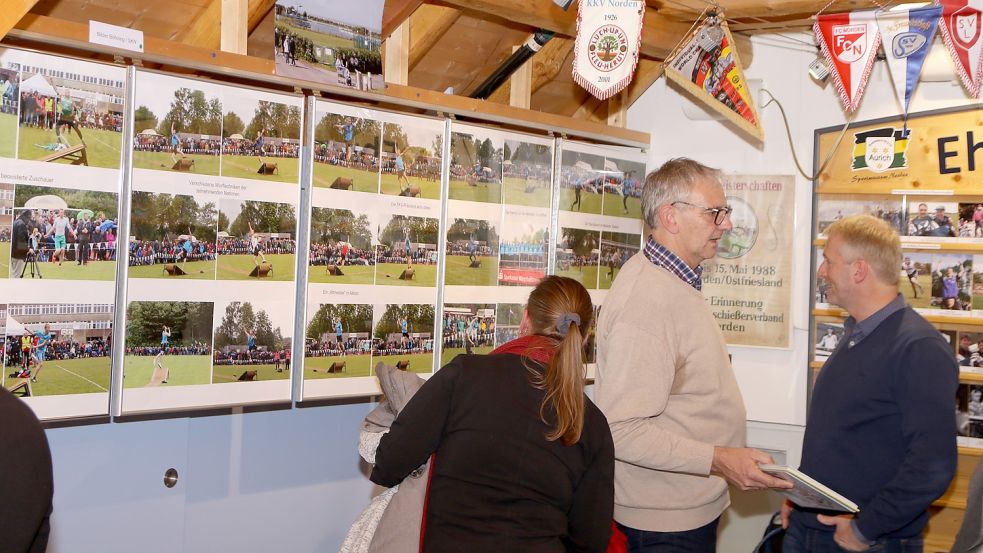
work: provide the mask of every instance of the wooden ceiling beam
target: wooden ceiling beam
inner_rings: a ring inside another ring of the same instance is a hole
[[[808,18],[822,8],[825,2],[812,0],[719,0],[715,3],[720,5],[728,19],[747,17],[755,17],[768,20],[777,17],[793,15]],[[657,2],[663,6],[659,11],[667,17],[683,20],[691,20],[707,6],[703,0],[683,0],[682,5],[690,6],[690,10],[683,8],[678,1],[668,2]],[[824,13],[835,13],[874,8],[878,7],[873,0],[835,0]]]
[[[222,0],[211,0],[196,16],[193,23],[182,32],[172,37],[175,41],[207,48],[217,49],[221,46]],[[247,36],[255,30],[274,7],[276,0],[248,0],[247,17]]]
[[[17,23],[22,18],[34,7],[38,0],[6,0],[4,3],[4,8],[0,13],[0,38],[3,38]]]
[[[424,3],[423,0],[386,0],[384,5],[381,35],[383,39],[388,38],[397,27],[410,18],[413,13]]]
[[[418,8],[409,19],[410,25],[409,69],[412,70],[454,24],[461,17],[461,12],[454,8],[425,4]]]
[[[545,85],[554,79],[563,67],[565,61],[572,51],[574,44],[573,39],[555,37],[543,46],[541,50],[532,56],[524,65],[532,64],[532,80],[531,93],[534,94]],[[503,104],[509,103],[511,85],[507,80],[486,99],[490,101]]]
[[[564,37],[574,37],[576,33],[577,14],[575,9],[564,10],[551,1],[542,0],[531,2],[527,0],[439,0],[441,4],[451,6],[466,12],[476,13],[480,16],[489,16],[538,29],[547,30]],[[641,50],[642,54],[650,58],[664,59],[676,44],[677,40],[685,34],[689,28],[689,24],[670,19],[650,8],[645,11]],[[438,0],[428,0],[434,3]]]

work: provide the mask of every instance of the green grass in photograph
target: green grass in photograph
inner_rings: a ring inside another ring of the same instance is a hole
[[[342,378],[349,377],[361,377],[373,375],[372,368],[375,364],[369,355],[347,355],[343,356],[305,357],[304,367],[304,379],[311,379]],[[345,362],[345,366],[342,372],[330,373],[326,371],[332,363],[340,363]]]
[[[264,157],[263,162],[276,164],[276,171],[273,175],[261,174],[257,172],[261,162],[256,156],[246,155],[223,155],[221,159],[221,176],[292,183],[299,183],[299,162],[298,158],[276,157]]]
[[[972,302],[972,309],[976,310],[979,309],[983,310],[983,295],[974,295]]]
[[[90,129],[81,129],[83,139],[86,145],[86,155],[89,166],[115,169],[120,167],[121,133],[106,130]],[[36,160],[57,152],[42,147],[57,142],[55,130],[21,126],[18,135],[18,158],[25,160]],[[69,145],[73,146],[79,144],[79,138],[72,130],[68,130],[66,135]],[[56,163],[71,163],[63,158],[56,161]]]
[[[293,281],[296,261],[295,254],[265,254],[266,259],[272,266],[272,270],[267,277],[259,278],[248,276],[256,266],[252,255],[244,254],[218,255],[217,264],[217,280]]]
[[[374,193],[378,192],[379,172],[376,170],[369,171],[324,163],[315,162],[313,173],[314,187],[330,188],[337,178],[344,178],[351,179],[352,183],[352,190],[357,191]]]
[[[544,186],[538,181],[532,179],[528,180],[515,177],[504,177],[504,203],[515,205],[549,208],[551,199],[551,189],[548,183]],[[526,190],[527,183],[534,188],[529,193]]]
[[[374,284],[375,267],[370,265],[369,266],[357,265],[344,265],[339,267],[344,274],[337,276],[328,274],[326,265],[311,265],[308,270],[308,282],[315,283],[342,284]]]
[[[206,355],[164,355],[160,364],[169,370],[168,383],[160,386],[173,386],[206,384],[210,383],[211,361],[210,357]],[[143,387],[150,383],[154,368],[154,356],[144,356],[126,355],[124,359],[124,388],[130,388]]]
[[[502,188],[500,183],[479,183],[475,186],[469,185],[466,181],[453,179],[449,183],[449,198],[451,199],[491,203],[501,203]]]
[[[164,270],[165,264],[159,264],[135,266],[128,267],[128,276],[131,278],[145,278],[190,279],[204,279],[215,280],[216,261],[212,260],[207,260],[203,261],[191,261],[177,264],[187,275],[175,276],[170,276]]]
[[[418,373],[431,373],[433,369],[433,357],[432,353],[426,353],[422,354],[396,355],[389,356],[381,355],[373,355],[371,362],[373,367],[380,361],[386,364],[394,366],[401,361],[409,361],[408,371]]]
[[[599,273],[599,289],[610,289],[613,283],[620,271],[620,268],[614,268],[613,273],[609,278],[609,272],[613,272],[611,268],[607,266],[601,266]]]
[[[299,37],[305,38],[318,45],[330,48],[332,51],[339,48],[345,48],[350,49],[355,47],[354,41],[350,38],[346,38],[324,33],[317,33],[311,30],[296,26],[289,23],[287,19],[280,19],[276,22],[276,26],[285,27],[294,34]],[[326,64],[333,64],[334,60],[333,56],[329,56],[324,60]]]
[[[45,280],[86,280],[111,281],[115,279],[116,261],[91,261],[83,266],[79,265],[74,261],[66,261],[61,265],[49,262],[37,263],[41,278]],[[25,271],[25,278],[31,278],[31,268],[28,264]],[[0,266],[10,256],[8,247],[6,257],[0,257]]]
[[[932,287],[932,279],[930,274],[918,274],[917,281],[921,286],[923,290],[919,290],[917,299],[914,298],[915,293],[912,285],[906,275],[902,274],[899,280],[899,285],[900,291],[909,305],[915,308],[931,308],[930,302]]]
[[[429,181],[420,177],[410,176],[408,178],[411,186],[415,185],[420,187],[421,193],[416,197],[431,199],[440,199],[440,181]],[[389,195],[399,195],[401,189],[400,184],[395,174],[385,173],[381,177],[381,193]]]
[[[572,206],[575,199],[575,193],[573,189],[568,188],[564,188],[560,190],[559,210],[587,213],[592,214],[602,214],[602,202],[601,195],[584,191],[581,193],[581,202],[580,206]]]
[[[17,116],[14,114],[0,113],[0,157],[5,158],[15,158],[17,130]]]
[[[469,256],[464,255],[446,256],[445,280],[447,285],[492,286],[497,285],[498,271],[498,258],[489,256],[478,256],[480,267],[471,269]]]
[[[441,367],[443,367],[458,355],[466,354],[465,348],[444,348],[441,353]],[[485,346],[481,347],[472,347],[472,354],[484,355],[490,353],[494,348],[491,346]]]
[[[435,287],[437,269],[436,265],[412,265],[415,272],[413,279],[409,280],[401,280],[397,277],[407,268],[407,265],[402,263],[379,263],[376,269],[376,284],[381,285],[390,285],[413,286]]]
[[[170,152],[154,152],[134,151],[133,156],[133,164],[134,168],[152,169],[180,173],[172,168],[174,164]],[[188,173],[200,175],[219,175],[219,169],[220,159],[218,155],[202,155],[186,153],[184,158],[195,162]],[[181,159],[180,154],[176,158]]]
[[[603,203],[603,214],[608,215],[628,218],[641,219],[642,215],[641,208],[641,199],[634,197],[629,197],[627,203],[629,212],[625,213],[624,205],[622,196],[615,194],[606,194]]]
[[[6,277],[9,273],[11,246],[11,242],[0,242],[0,278]]]
[[[572,267],[567,270],[557,270],[556,274],[560,276],[568,277],[578,281],[587,289],[598,289],[598,267],[594,266],[586,266],[584,267]]]
[[[39,373],[36,368],[32,368],[33,374],[38,377],[38,382],[31,384],[33,394],[37,396],[108,392],[110,377],[110,357],[101,357],[66,360],[51,360],[45,361]],[[9,389],[24,381],[26,379],[11,378],[9,374],[15,372],[15,367],[7,367],[4,371],[4,386]]]
[[[265,364],[263,365],[215,365],[213,368],[212,383],[217,384],[234,382],[238,382],[238,378],[246,371],[257,371],[257,375],[255,381],[280,380],[290,379],[290,372],[286,370],[276,372],[274,364]]]

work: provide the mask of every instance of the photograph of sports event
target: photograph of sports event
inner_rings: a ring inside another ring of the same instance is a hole
[[[116,267],[117,195],[112,193],[18,184],[15,188],[12,225],[8,227],[10,234],[10,248],[7,252],[10,260],[9,277],[14,278],[29,278],[67,280],[114,280]]]
[[[434,306],[429,304],[374,305],[375,324],[373,332],[372,351],[372,363],[382,362],[394,366],[399,369],[419,373],[431,373],[433,369]]]
[[[576,228],[561,227],[557,245],[556,258],[556,274],[574,279],[580,282],[585,288],[594,289],[598,288],[600,255],[600,232]]]
[[[18,117],[20,102],[18,90],[19,82],[19,72],[12,69],[0,67],[0,158],[12,158],[16,156],[17,143]],[[0,50],[0,64],[2,66],[3,50]]]
[[[561,155],[559,209],[563,210],[594,214],[601,214],[603,198],[602,193],[604,177],[604,156],[570,150],[564,150]]]
[[[131,223],[131,234],[129,244],[129,278],[162,278],[215,279],[216,265],[217,209],[213,201],[201,204],[192,196],[134,192],[132,198]]]
[[[498,285],[534,286],[546,275],[549,214],[542,216],[506,213],[506,221],[502,226],[502,234],[500,238],[500,254],[497,281]]]
[[[641,194],[646,173],[646,167],[644,163],[609,157],[604,159],[604,168],[602,189],[604,193],[602,213],[606,215],[641,219]]]
[[[973,279],[972,290],[972,308],[975,310],[983,310],[983,256],[977,255],[973,257],[973,264],[974,270],[972,278]]]
[[[52,56],[32,54],[30,63],[22,63],[19,85],[11,92],[19,97],[19,125],[17,135],[17,155],[19,159],[118,169],[120,165],[123,121],[124,71],[120,68]]]
[[[968,311],[972,309],[972,261],[973,256],[965,254],[934,254],[932,262],[931,283],[931,298],[929,307],[936,309],[962,311]]]
[[[113,306],[109,304],[0,304],[0,323],[6,326],[0,330],[0,337],[5,336],[2,350],[4,387],[19,396],[37,396],[94,393],[108,393],[111,369],[110,357],[113,314]]]
[[[445,285],[493,286],[498,282],[499,248],[499,235],[495,223],[486,220],[455,218],[447,229]]]
[[[817,218],[817,233],[825,236],[825,230],[834,222],[846,216],[857,214],[866,214],[874,216],[888,222],[900,235],[905,221],[900,199],[888,198],[873,200],[860,197],[853,199],[833,199],[828,196],[819,195],[818,199]]]
[[[0,279],[10,275],[11,233],[14,216],[14,185],[7,183],[0,183]]]
[[[221,199],[219,203],[217,244],[217,280],[252,280],[293,281],[295,272],[295,247],[296,215],[294,206],[289,204],[231,199]]]
[[[367,214],[354,212],[350,210],[313,207],[311,218],[311,231],[309,255],[308,281],[312,283],[355,284],[375,284],[375,249],[373,245],[372,224]]]
[[[315,129],[313,184],[316,187],[375,193],[379,191],[380,165],[379,150],[382,124],[378,121],[359,117],[342,115],[328,112],[321,115]]]
[[[961,238],[983,238],[983,203],[974,202],[970,203],[958,203],[958,227],[957,236]]]
[[[445,304],[443,310],[441,366],[445,365],[458,355],[463,354],[487,354],[495,348],[496,327],[496,304]]]
[[[519,337],[519,330],[525,307],[523,304],[509,304],[499,303],[496,307],[495,338],[495,344],[500,345],[515,339]]]
[[[435,287],[438,256],[438,240],[439,220],[434,218],[415,217],[393,214],[387,219],[384,215],[379,236],[379,243],[376,247],[376,284]]]
[[[306,328],[304,371],[304,379],[318,379],[340,377],[369,376],[373,375],[372,347],[373,309],[371,305],[357,304],[320,304],[308,309],[312,314]]]
[[[635,254],[639,252],[641,245],[641,235],[628,233],[617,233],[602,231],[600,236],[599,289],[610,289],[621,267]]]
[[[135,301],[129,303],[127,310],[126,335],[124,366],[124,388],[207,384],[211,382],[212,326],[214,304],[209,302],[151,301]]]
[[[221,318],[216,321],[213,337],[213,354],[212,383],[224,383],[289,379],[292,320],[292,312],[289,308],[276,306],[272,303],[232,301],[226,304],[215,304],[215,314]]]
[[[945,238],[956,237],[959,228],[956,224],[959,220],[959,204],[954,202],[929,202],[909,201],[909,208],[905,236],[939,238]]]
[[[491,138],[460,132],[452,132],[449,191],[449,199],[494,203],[502,203],[502,170],[503,142],[497,138],[494,142]]]
[[[504,143],[502,172],[503,170],[503,202],[509,204],[547,208],[551,206],[552,184],[553,147],[549,145],[531,143],[508,139]]]
[[[316,2],[303,2],[299,0],[277,0],[275,7],[274,52],[275,70],[277,75],[364,90],[385,88],[382,73],[381,28],[383,0],[360,1],[356,10],[348,0],[320,0]]]
[[[134,118],[133,168],[189,172],[202,175],[219,175],[222,138],[223,108],[218,93],[198,82],[142,72],[137,75],[135,87],[137,102]]]
[[[277,102],[261,100],[244,95],[231,93],[224,95],[222,105],[224,112],[222,128],[221,176],[299,183],[299,167],[301,116],[301,108]]]
[[[387,123],[383,124],[383,140],[382,144],[380,192],[384,194],[432,199],[440,199],[440,188],[442,140],[443,128],[438,125]]]

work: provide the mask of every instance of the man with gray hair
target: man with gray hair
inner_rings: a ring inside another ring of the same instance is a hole
[[[625,263],[606,298],[597,326],[598,353],[595,400],[610,424],[616,451],[614,519],[628,539],[628,552],[715,552],[718,519],[729,504],[727,480],[743,490],[792,487],[789,483],[761,472],[757,464],[773,462],[769,454],[745,447],[746,415],[742,397],[732,370],[723,336],[701,292],[701,263],[715,256],[719,239],[732,226],[718,171],[691,160],[677,157],[647,176],[642,193],[642,213],[651,231],[644,249]]]

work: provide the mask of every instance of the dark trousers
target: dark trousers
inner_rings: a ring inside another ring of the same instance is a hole
[[[805,526],[794,513],[790,520],[782,545],[782,553],[840,553],[846,551],[838,546],[833,540],[834,532],[815,529]],[[923,539],[919,536],[911,538],[885,538],[876,541],[868,551],[879,553],[923,553]]]
[[[716,549],[717,530],[719,521],[719,517],[705,526],[693,530],[674,532],[661,532],[638,530],[617,523],[618,528],[626,535],[628,553],[714,553]]]
[[[78,262],[82,264],[87,264],[90,252],[90,246],[89,242],[85,241],[86,242],[80,241],[78,246],[79,250],[77,263]]]

